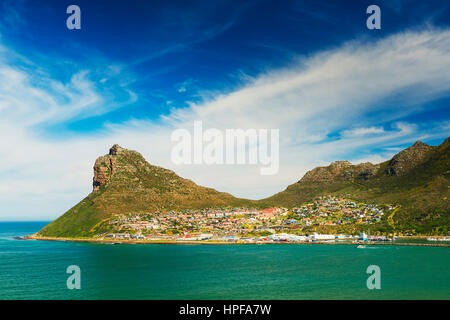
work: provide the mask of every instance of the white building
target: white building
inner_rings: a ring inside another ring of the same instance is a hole
[[[323,234],[313,233],[310,237],[311,240],[333,240],[335,239],[335,235],[331,235]]]
[[[268,237],[275,241],[307,241],[308,238],[305,236],[296,235],[283,233],[279,233],[281,234],[275,234]]]

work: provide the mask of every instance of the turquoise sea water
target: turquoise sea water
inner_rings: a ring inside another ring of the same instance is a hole
[[[450,247],[376,246],[359,249],[352,245],[223,245],[219,246],[203,245],[114,245],[26,240],[14,240],[13,237],[35,233],[47,223],[28,222],[24,223],[0,223],[0,299],[450,299]],[[66,286],[66,268],[70,265],[78,265],[81,269],[81,290],[69,290]],[[366,268],[370,265],[378,265],[381,269],[381,290],[369,290],[366,286]]]

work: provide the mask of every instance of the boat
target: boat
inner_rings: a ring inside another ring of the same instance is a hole
[[[355,248],[366,248],[366,246],[364,245],[359,245]]]

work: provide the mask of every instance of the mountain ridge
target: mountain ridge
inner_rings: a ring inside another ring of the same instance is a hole
[[[398,203],[401,207],[390,224],[386,221],[380,227],[383,231],[408,230],[419,232],[427,232],[431,230],[441,230],[445,234],[450,228],[450,209],[448,200],[450,180],[450,139],[448,138],[438,146],[429,146],[419,141],[410,147],[401,151],[388,160],[373,166],[378,166],[378,170],[367,177],[358,173],[363,172],[360,166],[347,163],[341,164],[336,172],[336,165],[315,168],[306,173],[297,183],[289,185],[285,190],[261,201],[275,205],[291,206],[311,200],[318,195],[333,194],[349,194],[356,200],[377,203]],[[331,174],[327,171],[332,171],[336,179],[325,179]],[[412,162],[405,166],[405,158]],[[317,174],[323,174],[322,179],[317,179]],[[311,175],[315,179],[310,179]]]
[[[72,236],[90,236],[90,230],[98,223],[114,214],[140,212],[162,212],[170,210],[199,209],[218,207],[244,206],[261,208],[275,206],[290,208],[310,200],[320,195],[333,194],[349,194],[356,200],[378,203],[398,203],[401,207],[398,214],[390,221],[385,221],[378,226],[384,231],[411,230],[422,232],[441,228],[443,232],[449,229],[449,217],[448,195],[450,159],[449,154],[450,137],[441,144],[433,147],[419,141],[393,156],[390,160],[377,164],[367,162],[354,165],[347,161],[336,161],[325,167],[317,167],[309,171],[297,182],[288,186],[285,190],[265,199],[251,200],[237,198],[228,193],[220,192],[214,189],[200,186],[190,180],[180,177],[174,172],[148,163],[140,153],[113,144],[108,154],[97,158],[94,165],[93,190],[88,196],[60,217],[42,229],[39,234],[43,236],[57,237]]]

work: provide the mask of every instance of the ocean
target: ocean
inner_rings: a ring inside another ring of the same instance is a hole
[[[285,244],[263,245],[198,245],[126,244],[120,245],[28,240],[17,240],[13,237],[35,233],[48,222],[0,222],[0,299],[450,299],[450,247],[390,246],[368,246],[361,248],[351,245],[303,245]],[[67,266],[77,265],[81,271],[81,289],[68,290],[66,283],[69,276],[66,272]],[[371,264],[380,267],[380,289],[368,290],[366,282],[369,275],[366,271]]]

